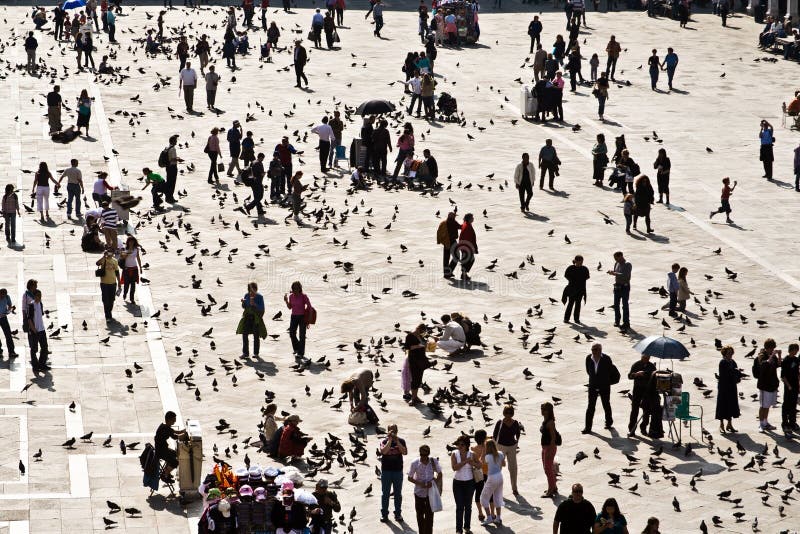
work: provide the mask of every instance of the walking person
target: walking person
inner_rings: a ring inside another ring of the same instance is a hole
[[[631,410],[628,427],[628,437],[634,437],[640,409],[641,408],[643,413],[641,422],[639,426],[641,434],[646,436],[648,433],[648,427],[651,417],[657,417],[648,394],[652,376],[656,371],[656,366],[650,360],[650,356],[646,354],[642,354],[640,360],[633,363],[628,374],[628,379],[633,380],[633,389],[630,397],[631,403]]]
[[[49,352],[47,334],[44,321],[44,311],[42,301],[42,292],[37,289],[29,290],[30,297],[22,299],[28,302],[26,316],[22,319],[27,321],[26,328],[30,350],[31,364],[34,375],[39,376],[39,373],[50,371],[51,367],[47,364]]]
[[[544,189],[544,182],[545,174],[549,172],[548,183],[548,188],[552,190],[554,189],[554,179],[555,175],[558,171],[558,165],[561,164],[551,138],[545,139],[545,145],[540,150],[538,160],[540,171],[540,179],[539,183],[540,189]]]
[[[583,488],[581,484],[572,484],[570,497],[561,502],[558,507],[555,514],[553,524],[553,534],[585,534],[592,531],[596,515],[593,505],[587,500],[583,498]]]
[[[207,39],[207,37],[204,33],[197,42],[195,46],[195,53],[198,57],[200,62],[201,74],[202,76],[206,76],[205,69],[209,64],[210,46]]]
[[[52,136],[53,133],[60,132],[62,128],[61,118],[62,100],[60,93],[60,86],[54,85],[52,90],[46,96],[47,101],[49,132]]]
[[[781,364],[780,378],[784,386],[783,391],[782,416],[782,429],[785,435],[790,438],[793,437],[793,433],[800,431],[797,422],[798,387],[800,386],[800,360],[797,356],[799,346],[797,343],[793,343],[788,346],[788,352]]]
[[[651,82],[651,90],[656,91],[659,73],[663,66],[657,54],[657,50],[653,49],[652,54],[648,59],[649,71]]]
[[[671,162],[664,148],[658,150],[658,155],[653,165],[654,169],[656,169],[657,177],[657,183],[659,198],[657,203],[663,203],[664,196],[666,196],[666,205],[670,206],[669,193],[669,182],[670,178]]]
[[[81,196],[84,192],[84,185],[82,179],[82,174],[78,167],[79,163],[77,159],[72,159],[70,163],[70,167],[64,170],[57,183],[57,187],[60,187],[63,180],[66,176],[67,180],[66,190],[68,194],[67,205],[67,217],[71,218],[72,209],[74,204],[76,215],[79,220],[82,216],[81,211]]]
[[[450,279],[454,278],[454,272],[458,257],[456,253],[456,245],[458,242],[458,235],[460,230],[460,226],[457,221],[455,212],[449,212],[444,220],[441,221],[437,230],[437,243],[443,246],[443,274],[444,278]]]
[[[767,120],[762,120],[760,124],[760,130],[759,134],[760,142],[760,160],[763,164],[765,174],[763,177],[770,181],[773,179],[773,165],[774,157],[773,152],[774,138],[772,125]]]
[[[598,101],[598,114],[600,122],[604,121],[604,116],[605,104],[608,98],[609,81],[605,72],[601,72],[600,77],[596,80],[593,94]]]
[[[291,178],[289,187],[292,203],[292,214],[295,222],[300,223],[302,222],[301,216],[302,210],[302,193],[307,187],[300,182],[303,175],[302,171],[297,171]]]
[[[613,416],[610,401],[610,387],[619,381],[619,372],[608,355],[602,352],[602,344],[596,343],[591,346],[591,353],[586,357],[585,364],[586,371],[589,377],[588,394],[588,403],[585,418],[585,425],[581,434],[591,434],[597,398],[600,397],[604,412],[605,420],[605,429],[613,429]]]
[[[34,32],[30,31],[27,37],[24,42],[24,47],[26,52],[27,58],[26,69],[29,75],[30,74],[34,73],[36,69],[36,51],[38,47],[38,41],[34,36]]]
[[[611,35],[606,48],[607,58],[606,73],[607,71],[609,77],[612,81],[616,80],[614,76],[617,63],[621,50],[621,44],[616,40],[615,35]]]
[[[207,181],[210,184],[216,183],[218,186],[220,182],[219,180],[217,159],[221,156],[221,150],[218,136],[219,130],[216,126],[211,131],[204,150],[207,154],[209,158],[210,164]]]
[[[394,495],[394,519],[399,523],[403,524],[402,511],[403,457],[407,454],[406,440],[398,436],[398,425],[393,423],[387,426],[387,433],[385,438],[380,442],[378,447],[381,465],[381,471],[380,475],[382,491],[381,500],[381,522],[388,523],[390,495]]]
[[[294,62],[294,68],[296,76],[296,83],[295,87],[301,88],[301,78],[305,83],[308,88],[308,79],[304,73],[304,69],[307,62],[307,53],[300,40],[296,40],[293,54]]]
[[[670,92],[673,88],[673,82],[674,76],[679,60],[678,55],[674,52],[673,48],[669,47],[668,52],[665,57],[662,65],[662,69],[667,71],[668,81],[668,85]]]
[[[626,261],[622,251],[616,251],[613,256],[615,263],[612,270],[607,271],[607,274],[614,276],[614,283],[613,288],[615,321],[613,326],[620,327],[625,332],[629,327],[629,306],[630,284],[632,269],[631,263]],[[620,315],[620,306],[622,309]]]
[[[580,320],[581,300],[586,301],[586,281],[591,277],[588,268],[583,265],[584,258],[580,255],[576,255],[573,260],[572,265],[568,266],[564,275],[568,282],[567,286],[564,288],[562,296],[562,303],[566,303],[564,315],[564,323],[570,323],[570,315],[574,313],[574,321],[578,324],[582,324]]]
[[[794,156],[793,165],[795,177],[795,190],[800,193],[800,144],[799,144],[794,150]]]
[[[16,358],[18,356],[15,351],[15,346],[7,315],[15,312],[16,308],[13,304],[6,288],[0,288],[0,329],[2,329],[3,333],[9,353],[9,360]],[[3,353],[2,343],[0,343],[0,357],[2,357]]]
[[[417,405],[424,402],[418,395],[418,391],[422,384],[424,371],[434,364],[426,356],[426,342],[425,337],[427,330],[424,322],[417,325],[414,331],[407,331],[404,343],[404,348],[407,352],[407,356],[410,378],[410,383],[409,388],[410,392],[409,405]]]
[[[234,120],[231,128],[227,130],[226,138],[228,143],[231,160],[228,166],[227,176],[229,177],[233,176],[234,167],[235,167],[237,174],[242,172],[239,163],[239,158],[241,151],[241,141],[243,137],[243,130],[239,120]]]
[[[263,181],[265,176],[265,171],[263,161],[265,157],[264,153],[259,153],[255,162],[250,166],[250,170],[252,177],[252,201],[244,205],[244,210],[249,214],[252,209],[255,207],[260,218],[264,215],[264,209],[261,203],[264,195],[264,185]]]
[[[253,357],[259,358],[260,340],[266,338],[267,334],[267,330],[263,320],[265,309],[265,304],[263,296],[258,291],[258,286],[256,282],[249,282],[247,286],[247,292],[241,300],[241,304],[243,311],[242,316],[237,327],[236,333],[242,336],[242,358],[249,358],[250,356],[248,336],[253,336]]]
[[[738,184],[738,182],[734,180],[734,184],[731,188],[729,176],[722,179],[723,186],[721,196],[721,206],[715,211],[710,212],[709,218],[712,219],[715,214],[722,213],[726,213],[726,222],[730,224],[734,222],[730,218],[731,209],[730,202],[730,197]]]
[[[461,534],[472,531],[470,527],[471,521],[472,503],[475,487],[473,469],[481,469],[481,462],[477,460],[469,449],[470,443],[470,437],[466,435],[459,435],[454,444],[456,448],[450,455],[451,465],[454,472],[453,477],[452,489],[456,507],[456,533]]]
[[[593,175],[594,185],[601,188],[603,185],[604,174],[605,168],[609,161],[607,154],[607,148],[604,134],[601,133],[596,135],[596,142],[592,149],[593,163]]]
[[[506,462],[504,453],[499,451],[496,442],[492,439],[487,439],[485,445],[485,453],[484,460],[487,465],[488,473],[481,494],[481,505],[488,510],[490,506],[490,500],[494,501],[493,502],[495,514],[491,515],[488,514],[481,524],[485,526],[493,523],[502,529],[502,522],[501,513],[504,506],[503,493],[503,482],[502,468]]]
[[[779,386],[778,371],[782,362],[781,357],[782,351],[776,348],[776,342],[771,337],[764,341],[763,347],[754,361],[753,368],[753,373],[757,379],[757,387],[759,391],[759,432],[763,433],[770,430],[775,430],[775,427],[768,422],[769,409],[777,405],[777,395]]]
[[[324,116],[320,124],[311,129],[311,133],[317,134],[319,138],[319,159],[321,172],[326,173],[328,172],[327,163],[332,144],[335,143],[335,136],[333,130],[329,124],[329,120],[327,116]]]
[[[535,45],[541,45],[541,35],[543,28],[543,26],[537,14],[529,24],[527,32],[530,38],[530,49],[529,53],[533,54]]]
[[[91,117],[92,101],[89,97],[86,89],[83,89],[79,95],[77,109],[78,112],[76,125],[76,129],[79,135],[82,128],[85,128],[85,134],[88,138],[88,130]]]
[[[375,25],[374,35],[379,38],[381,38],[380,32],[384,25],[383,14],[384,10],[384,6],[381,0],[376,0],[372,8],[372,12],[373,18]]]
[[[426,444],[419,447],[419,458],[411,463],[407,476],[407,480],[414,485],[414,495],[418,534],[433,534],[433,524],[434,518],[429,497],[430,490],[439,492],[442,485],[442,471],[438,461],[430,456],[430,449]]]
[[[215,103],[220,78],[219,74],[215,72],[215,66],[210,64],[208,73],[205,73],[204,78],[206,86],[207,105],[207,109],[214,111],[216,110]]]
[[[16,219],[21,216],[19,205],[19,200],[13,184],[7,184],[2,199],[2,212],[4,223],[5,236],[7,243],[12,246],[16,244],[15,238],[16,234]]]
[[[535,178],[535,167],[530,161],[529,153],[522,153],[522,161],[516,166],[514,174],[514,182],[519,194],[520,204],[520,209],[523,213],[529,211],[529,204],[533,194],[532,186],[532,182]]]
[[[647,233],[653,233],[650,217],[651,207],[654,202],[654,192],[648,176],[644,175],[640,175],[636,181],[634,195],[634,199],[636,208],[634,216],[633,228],[637,229],[637,223],[639,216],[645,219]]]
[[[732,346],[728,345],[721,348],[720,350],[722,358],[719,363],[718,370],[717,395],[716,404],[715,419],[720,420],[720,433],[728,432],[733,433],[739,432],[732,426],[732,419],[740,417],[740,411],[738,401],[738,389],[737,385],[743,376],[736,363],[733,359],[734,351]],[[727,426],[724,424],[727,420]]]
[[[189,113],[193,113],[193,103],[194,91],[196,87],[198,78],[195,70],[191,66],[191,62],[187,61],[185,62],[186,67],[180,70],[179,79],[179,96],[182,90],[183,92],[186,108]]]
[[[305,355],[306,330],[308,326],[306,322],[306,314],[313,309],[307,295],[303,293],[302,284],[298,281],[291,283],[291,293],[285,294],[284,301],[287,307],[291,310],[290,329],[290,337],[294,354],[296,359],[303,359]]]
[[[474,217],[472,213],[465,214],[461,228],[457,249],[459,262],[462,270],[461,277],[461,281],[469,282],[471,279],[468,273],[474,264],[476,255],[478,254],[478,249],[475,232],[473,226]]]
[[[122,278],[123,291],[122,295],[123,301],[130,295],[130,303],[134,305],[136,286],[140,280],[140,273],[142,272],[141,249],[137,239],[133,236],[129,235],[126,241],[125,249],[120,255],[120,259],[123,263]]]
[[[107,243],[106,251],[101,259],[97,260],[96,264],[102,273],[100,277],[100,287],[106,324],[114,320],[112,314],[117,288],[119,284],[119,268],[118,263],[114,256],[114,250],[117,244],[111,245]]]
[[[607,532],[610,534],[629,534],[627,527],[627,521],[624,515],[621,514],[616,499],[610,498],[604,502],[600,512],[597,514],[594,525],[594,532],[598,533],[603,532]]]
[[[674,318],[677,315],[676,310],[678,297],[679,285],[677,274],[680,269],[680,265],[677,263],[673,263],[670,272],[667,273],[667,290],[669,294],[669,301],[668,305],[669,315]]]
[[[547,52],[542,48],[541,44],[537,44],[535,55],[534,53],[533,66],[534,76],[535,82],[539,82],[540,80],[545,78],[546,74],[546,64],[548,57]]]
[[[541,405],[541,413],[544,419],[540,427],[542,452],[542,462],[547,481],[547,489],[542,496],[542,498],[551,498],[557,496],[558,492],[555,467],[554,462],[557,451],[557,447],[561,444],[561,437],[556,428],[555,421],[553,403],[546,402]]]
[[[38,169],[34,176],[34,181],[31,193],[36,198],[37,210],[40,215],[40,222],[44,224],[47,220],[51,220],[49,213],[50,182],[52,182],[57,188],[59,184],[52,175],[49,170],[46,162],[41,161]]]
[[[492,436],[494,442],[499,450],[503,453],[507,463],[511,481],[512,491],[515,496],[519,494],[517,483],[517,453],[520,437],[523,430],[522,426],[518,421],[514,419],[515,409],[510,403],[503,407],[503,418],[496,422]]]

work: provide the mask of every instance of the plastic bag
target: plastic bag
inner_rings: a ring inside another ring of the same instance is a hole
[[[432,513],[442,511],[443,508],[442,501],[437,484],[432,482],[431,486],[428,490],[428,496]]]

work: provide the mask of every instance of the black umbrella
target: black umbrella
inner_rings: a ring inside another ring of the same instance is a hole
[[[362,115],[381,114],[394,112],[396,108],[394,104],[385,100],[370,100],[364,102],[357,107],[356,114]]]

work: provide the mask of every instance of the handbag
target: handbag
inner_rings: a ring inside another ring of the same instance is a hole
[[[95,276],[98,277],[103,277],[105,274],[106,261],[104,259],[102,266],[95,270]]]
[[[474,482],[478,483],[483,481],[484,479],[484,474],[482,468],[478,467],[473,467],[472,470],[473,478]]]
[[[367,415],[365,411],[356,410],[350,413],[348,417],[348,424],[355,426],[367,425],[368,419]]]
[[[307,36],[308,40],[313,42],[314,40],[315,42],[315,34],[314,30],[310,30]]]
[[[334,42],[340,42],[340,38],[338,34],[338,32],[334,32]]]
[[[217,166],[217,170],[220,171],[224,171],[225,168],[224,163],[218,163]]]

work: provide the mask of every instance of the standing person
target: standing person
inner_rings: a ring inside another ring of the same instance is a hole
[[[614,74],[621,49],[620,43],[616,40],[614,35],[611,35],[606,48],[607,56],[607,64],[606,71],[609,77],[612,81],[615,80]]]
[[[46,219],[51,220],[49,213],[49,205],[50,189],[49,184],[51,181],[58,187],[59,184],[52,175],[49,170],[46,162],[40,162],[39,167],[34,176],[34,181],[31,193],[36,196],[37,210],[40,214],[40,222],[45,223]]]
[[[417,110],[416,115],[419,117],[422,105],[421,88],[421,81],[418,70],[414,69],[412,76],[409,80],[406,81],[406,87],[410,89],[411,93],[411,102],[406,112],[411,116],[414,106],[417,102]]]
[[[517,462],[516,458],[519,441],[523,428],[521,424],[514,419],[515,409],[510,403],[503,407],[503,418],[496,422],[492,436],[498,450],[502,452],[507,462],[512,486],[512,491],[515,496],[519,494],[517,484]],[[496,501],[495,506],[502,506],[502,504],[498,505]]]
[[[590,78],[591,82],[596,82],[597,78],[598,68],[600,63],[599,58],[597,53],[593,53],[589,61],[590,69]]]
[[[678,304],[678,311],[685,313],[687,299],[688,300],[691,295],[687,280],[688,269],[685,267],[681,267],[678,273],[678,292],[677,296]]]
[[[424,106],[426,120],[431,121],[435,121],[435,109],[434,102],[435,82],[432,75],[429,73],[425,73],[422,77],[420,93],[421,99]]]
[[[2,199],[2,213],[4,221],[5,235],[7,243],[11,245],[16,244],[15,238],[16,234],[16,218],[22,216],[19,207],[19,200],[13,184],[7,184]]]
[[[336,493],[328,489],[328,481],[325,479],[319,479],[316,483],[315,489],[312,493],[317,501],[317,507],[310,510],[311,520],[311,534],[332,534],[334,518],[332,513],[341,511],[341,506],[338,500]]]
[[[329,120],[327,116],[323,116],[321,123],[311,129],[311,133],[317,134],[319,138],[319,159],[321,172],[326,173],[328,170],[327,165],[329,153],[331,149],[332,142],[335,142],[335,136],[333,130],[329,124]]]
[[[669,300],[668,307],[670,316],[674,318],[677,314],[676,309],[678,297],[679,285],[677,274],[680,269],[680,265],[677,263],[673,263],[671,267],[671,271],[667,273],[667,290],[669,294]]]
[[[787,437],[791,438],[794,432],[800,430],[796,422],[797,415],[798,387],[800,384],[800,361],[797,356],[799,346],[797,343],[793,343],[788,346],[788,353],[781,363],[781,370],[780,377],[784,386],[783,391],[782,418],[782,430]]]
[[[757,382],[757,387],[759,391],[759,432],[763,433],[776,428],[768,422],[769,409],[777,404],[777,394],[779,385],[778,370],[781,366],[781,350],[776,348],[776,343],[773,338],[768,338],[754,361],[753,369]]]
[[[387,127],[389,123],[384,119],[382,119],[372,134],[373,166],[374,172],[378,175],[386,178],[387,174],[387,164],[388,152],[392,152],[392,148],[391,137]]]
[[[323,29],[325,34],[327,47],[329,50],[333,48],[336,31],[336,26],[331,12],[329,12],[324,16],[323,23]]]
[[[291,194],[291,185],[290,181],[292,177],[292,154],[301,154],[302,152],[298,151],[290,144],[287,136],[284,136],[274,150],[274,154],[277,154],[282,170],[282,176],[276,180],[273,178],[271,186],[271,198],[278,198],[285,193],[287,184]]]
[[[610,534],[629,534],[627,527],[627,522],[625,516],[621,514],[616,499],[610,498],[604,502],[600,513],[598,513],[595,519],[594,528],[594,533],[607,532]]]
[[[604,134],[601,133],[596,135],[596,142],[592,149],[593,163],[593,175],[594,185],[602,188],[605,168],[609,161],[607,154],[607,148]]]
[[[15,351],[15,346],[7,315],[14,312],[16,308],[12,303],[12,301],[5,288],[0,288],[0,329],[2,329],[9,352],[9,360],[16,358],[18,356]],[[3,352],[2,343],[0,343],[0,357],[2,357]]]
[[[365,149],[363,164],[365,171],[369,172],[372,167],[373,153],[373,142],[372,137],[374,130],[373,126],[374,118],[373,116],[365,116],[359,133],[362,145]]]
[[[195,53],[198,57],[200,62],[201,75],[205,76],[205,68],[209,62],[210,46],[207,39],[207,37],[204,33],[197,42],[195,46]]]
[[[628,427],[628,437],[634,437],[640,408],[642,408],[643,416],[639,428],[642,435],[647,435],[648,424],[651,417],[658,417],[651,406],[648,392],[652,376],[656,371],[656,366],[650,360],[650,356],[646,354],[642,354],[640,360],[636,362],[632,365],[628,374],[628,379],[633,380],[633,389],[631,397],[631,410]]]
[[[100,286],[106,323],[113,321],[112,312],[116,295],[116,290],[119,283],[119,267],[113,251],[116,246],[108,244],[103,257],[96,261],[96,265],[102,270],[103,274],[100,278]]]
[[[84,58],[84,67],[88,67],[91,62],[91,68],[94,73],[95,67],[95,63],[93,59],[93,54],[94,48],[92,35],[91,31],[86,31],[83,36],[82,42]]]
[[[488,467],[484,460],[486,452],[485,444],[487,437],[486,431],[482,429],[477,429],[474,434],[475,444],[471,449],[476,462],[480,465],[480,471],[481,473],[475,483],[475,496],[474,498],[475,506],[478,512],[478,521],[483,522],[486,517],[480,499],[488,471]],[[490,508],[485,511],[488,515],[494,515],[494,504],[490,500]]]
[[[187,61],[189,57],[189,46],[187,38],[184,34],[179,39],[176,49],[176,53],[179,59],[179,73],[184,70],[185,67],[187,67]],[[159,42],[162,38],[159,34]]]
[[[610,385],[619,381],[619,374],[610,357],[603,353],[601,344],[596,343],[591,346],[591,353],[586,357],[585,364],[586,371],[589,377],[588,396],[588,404],[585,419],[585,426],[581,434],[591,434],[596,402],[599,395],[605,416],[605,429],[613,429],[613,416],[610,403]]]
[[[63,36],[64,30],[64,22],[66,15],[67,17],[66,11],[62,9],[59,5],[55,5],[57,6],[53,9],[54,19],[54,38],[57,42],[61,40]]]
[[[396,181],[400,169],[407,156],[413,155],[415,142],[413,132],[409,124],[407,123],[402,134],[398,139],[396,143],[398,150],[396,158],[396,163],[392,178]]]
[[[472,213],[467,213],[464,217],[461,229],[457,248],[459,261],[462,269],[461,280],[469,282],[471,279],[468,274],[475,261],[475,257],[478,253],[478,249],[475,232],[473,226],[474,217]]]
[[[84,185],[82,179],[82,174],[78,166],[78,159],[72,159],[70,163],[70,167],[64,170],[57,183],[57,187],[60,187],[63,180],[66,176],[67,180],[66,190],[68,194],[67,205],[67,217],[71,218],[72,209],[74,204],[76,215],[79,220],[82,216],[81,211],[81,196],[84,192]]]
[[[493,439],[487,439],[485,445],[485,453],[484,460],[487,465],[488,473],[481,494],[481,504],[485,509],[489,509],[491,499],[494,505],[495,515],[491,515],[487,514],[486,518],[481,522],[484,526],[492,524],[502,527],[501,511],[504,505],[503,494],[503,482],[502,468],[505,464],[505,453],[498,451],[498,446]]]
[[[242,358],[250,358],[248,336],[252,335],[253,339],[253,356],[258,359],[259,355],[260,340],[266,338],[267,330],[263,320],[263,316],[265,312],[265,304],[263,296],[258,291],[258,287],[256,282],[250,282],[247,286],[247,292],[241,300],[241,304],[243,311],[242,317],[238,324],[236,333],[242,336]]]
[[[97,177],[93,185],[93,190],[92,197],[96,204],[96,206],[100,206],[105,201],[111,202],[111,198],[109,192],[117,188],[110,185],[107,180],[108,174],[104,171],[97,172]]]
[[[324,18],[320,11],[320,9],[316,9],[314,14],[312,18],[311,30],[313,35],[314,45],[315,48],[320,48],[321,44],[321,34],[323,30],[324,24]]]
[[[763,164],[765,174],[763,177],[770,181],[772,180],[773,172],[773,165],[774,157],[773,152],[774,138],[772,125],[767,120],[762,120],[760,124],[760,130],[759,134],[760,140],[760,159]]]
[[[585,534],[591,531],[593,526],[596,515],[595,509],[591,503],[583,498],[583,488],[581,484],[577,483],[572,485],[570,497],[561,502],[556,511],[553,524],[553,534],[575,534]]]
[[[177,133],[169,137],[169,146],[165,149],[167,155],[165,195],[166,201],[173,204],[177,202],[174,196],[176,187],[178,172],[178,163],[185,161],[177,156],[177,143],[179,136]]]
[[[609,82],[605,72],[601,72],[600,77],[596,80],[593,92],[598,101],[598,115],[600,121],[604,121],[604,113],[606,100],[608,99]]]
[[[341,119],[339,110],[335,110],[333,113],[333,117],[329,121],[329,125],[333,131],[334,139],[329,153],[328,168],[334,167],[339,168],[338,159],[337,148],[342,145],[342,138],[343,130],[346,126]]]
[[[539,180],[540,189],[544,189],[544,184],[545,172],[549,173],[548,182],[548,188],[552,190],[554,185],[553,183],[555,174],[558,170],[558,165],[560,162],[557,155],[556,150],[553,146],[552,139],[545,139],[545,145],[540,150],[538,159],[540,170],[540,182]]]
[[[287,307],[291,310],[290,329],[290,337],[293,349],[296,359],[300,359],[304,358],[305,352],[305,345],[307,325],[306,320],[306,313],[313,309],[308,296],[304,294],[302,286],[298,280],[291,284],[291,293],[284,295],[284,301]]]
[[[652,49],[652,55],[648,59],[649,71],[651,82],[651,90],[656,91],[659,73],[663,66],[660,61],[656,49]]]
[[[296,83],[295,87],[301,88],[301,78],[305,83],[308,88],[308,79],[304,73],[304,69],[307,62],[307,53],[300,40],[296,40],[293,54],[294,62],[294,68],[296,76]]]
[[[456,266],[457,258],[455,246],[458,241],[458,237],[460,226],[457,221],[455,212],[449,212],[446,219],[440,222],[437,232],[437,243],[443,246],[443,276],[449,279],[454,278],[454,270]]]
[[[534,78],[536,82],[540,81],[540,80],[545,78],[545,67],[548,56],[547,52],[542,48],[541,44],[537,44],[536,51],[534,55],[533,66],[534,74]]]
[[[612,270],[607,271],[607,274],[614,276],[613,294],[614,296],[615,327],[621,327],[623,331],[629,329],[629,306],[630,284],[632,269],[632,265],[624,259],[623,251],[616,251],[613,256],[615,263]],[[622,322],[620,325],[620,304],[622,308],[621,318]]]
[[[123,302],[130,292],[130,303],[134,304],[136,286],[139,282],[142,269],[141,256],[141,248],[135,236],[129,235],[126,241],[125,250],[121,253],[120,258],[123,262],[123,294],[122,292]]]
[[[471,532],[470,525],[471,521],[472,501],[475,488],[473,469],[481,469],[481,462],[475,459],[473,453],[469,450],[470,442],[470,437],[466,435],[459,435],[454,444],[456,448],[451,455],[451,466],[454,471],[452,489],[456,507],[456,533]]]
[[[794,158],[793,163],[795,178],[795,190],[800,193],[800,144],[799,144],[794,150]]]
[[[719,9],[719,13],[721,18],[722,26],[725,27],[728,25],[726,23],[729,12],[728,0],[724,0],[720,2]]]
[[[520,204],[520,209],[523,213],[529,211],[529,204],[533,194],[532,187],[532,180],[535,179],[535,167],[530,161],[529,153],[522,153],[522,161],[516,166],[514,174],[514,182],[519,194]]]
[[[663,197],[666,196],[666,205],[670,205],[669,194],[669,183],[671,166],[671,162],[664,148],[659,149],[657,158],[654,163],[653,166],[657,173],[657,183],[659,198],[657,203],[663,203]]]
[[[241,142],[243,135],[243,130],[239,120],[234,120],[231,128],[227,130],[226,138],[228,143],[231,160],[228,166],[227,176],[229,177],[233,176],[233,170],[235,166],[238,175],[241,171],[239,164],[239,158],[241,151]]]
[[[101,204],[101,210],[99,218],[106,243],[107,248],[109,248],[115,252],[118,246],[117,235],[118,215],[115,209],[111,206],[109,201],[103,201]]]
[[[38,47],[38,41],[34,36],[34,32],[30,31],[27,38],[25,39],[24,44],[25,52],[26,50],[27,60],[26,69],[29,74],[33,73],[36,69],[36,50]]]
[[[249,213],[255,207],[259,216],[260,217],[264,215],[264,209],[261,204],[264,194],[264,185],[263,181],[265,176],[265,171],[263,162],[265,158],[264,153],[259,153],[256,160],[250,167],[253,183],[252,188],[253,198],[250,203],[245,204],[244,209]]]
[[[570,88],[571,92],[576,92],[577,88],[577,83],[579,78],[582,84],[584,82],[581,72],[581,57],[579,48],[575,47],[570,53],[568,57],[568,61],[566,68],[570,75]]]
[[[289,187],[292,203],[292,211],[294,219],[297,223],[301,223],[302,197],[302,192],[307,188],[300,181],[303,175],[302,171],[297,171],[291,178]]]
[[[586,281],[591,277],[588,268],[583,265],[584,258],[580,255],[576,255],[573,260],[572,265],[568,266],[564,275],[568,282],[563,292],[562,299],[562,303],[566,301],[566,306],[564,316],[564,323],[570,323],[569,319],[574,307],[574,320],[576,324],[581,324],[580,318],[581,300],[586,301]]]
[[[418,395],[418,391],[422,384],[423,375],[425,370],[433,365],[426,355],[426,342],[425,337],[426,331],[426,327],[424,323],[420,323],[414,331],[407,331],[405,340],[404,347],[408,354],[408,358],[410,375],[410,391],[411,395],[409,402],[412,406],[423,402]]]
[[[380,443],[378,449],[380,454],[381,468],[380,476],[382,489],[381,504],[381,522],[388,522],[390,495],[394,494],[394,519],[399,523],[403,523],[402,510],[403,456],[407,454],[406,440],[398,436],[398,425],[393,423],[387,427],[387,435]]]
[[[47,363],[49,352],[47,334],[44,322],[44,313],[42,301],[42,294],[40,290],[34,289],[27,308],[27,330],[31,359],[31,366],[34,374],[37,376],[42,372],[46,372],[52,370]]]
[[[544,419],[540,428],[542,452],[542,462],[547,481],[548,486],[542,497],[547,498],[555,497],[558,493],[556,474],[554,463],[557,448],[561,441],[561,437],[556,428],[555,424],[554,409],[552,403],[546,402],[541,405],[541,413]]]
[[[197,75],[195,70],[191,66],[191,62],[186,61],[185,66],[180,72],[179,79],[179,95],[182,89],[184,95],[184,99],[187,111],[191,113],[193,112],[193,99],[194,93],[197,83]]]
[[[215,72],[215,65],[209,65],[209,72],[204,75],[205,85],[206,83],[207,109],[212,111],[216,110],[215,105],[216,94],[220,80],[219,74]]]
[[[678,55],[674,52],[673,48],[669,47],[662,66],[662,71],[664,68],[667,72],[668,80],[668,84],[670,91],[673,89],[673,82],[674,76],[679,60]]]
[[[543,26],[537,14],[529,24],[527,32],[531,40],[529,53],[533,54],[535,45],[541,45],[541,34]]]
[[[442,471],[437,459],[430,457],[430,449],[426,444],[419,447],[419,458],[411,463],[407,476],[407,480],[414,485],[415,507],[419,534],[433,534],[433,522],[434,518],[429,499],[429,490],[440,491],[442,484]]]
[[[116,29],[116,16],[112,10],[108,10],[103,14],[103,18],[107,26],[108,33],[109,43],[116,44],[117,40],[115,39]]]
[[[149,186],[151,187],[152,203],[154,209],[161,209],[162,200],[161,195],[165,193],[166,187],[166,181],[162,176],[150,170],[149,168],[145,167],[142,172],[145,179],[145,184],[142,189],[143,190]]]
[[[717,213],[726,213],[726,222],[730,224],[734,222],[730,218],[731,208],[729,199],[739,182],[735,181],[733,187],[730,186],[730,180],[728,176],[722,179],[723,186],[721,196],[721,206],[715,211],[710,212],[709,218],[711,219]]]
[[[87,138],[88,136],[89,124],[91,117],[92,100],[89,98],[87,90],[83,88],[78,99],[78,112],[76,128],[79,135],[81,128],[85,128]]]
[[[62,127],[61,118],[62,98],[60,94],[60,86],[56,85],[52,89],[47,95],[47,100],[49,132],[51,134],[61,131]]]
[[[375,29],[373,33],[376,37],[381,38],[380,32],[384,24],[383,15],[384,7],[381,0],[376,0],[372,8],[372,13],[375,24]]]
[[[220,145],[218,136],[219,130],[216,126],[211,131],[205,149],[205,151],[208,155],[210,161],[210,165],[207,180],[209,184],[215,183],[219,185],[219,180],[217,160],[221,155]]]

